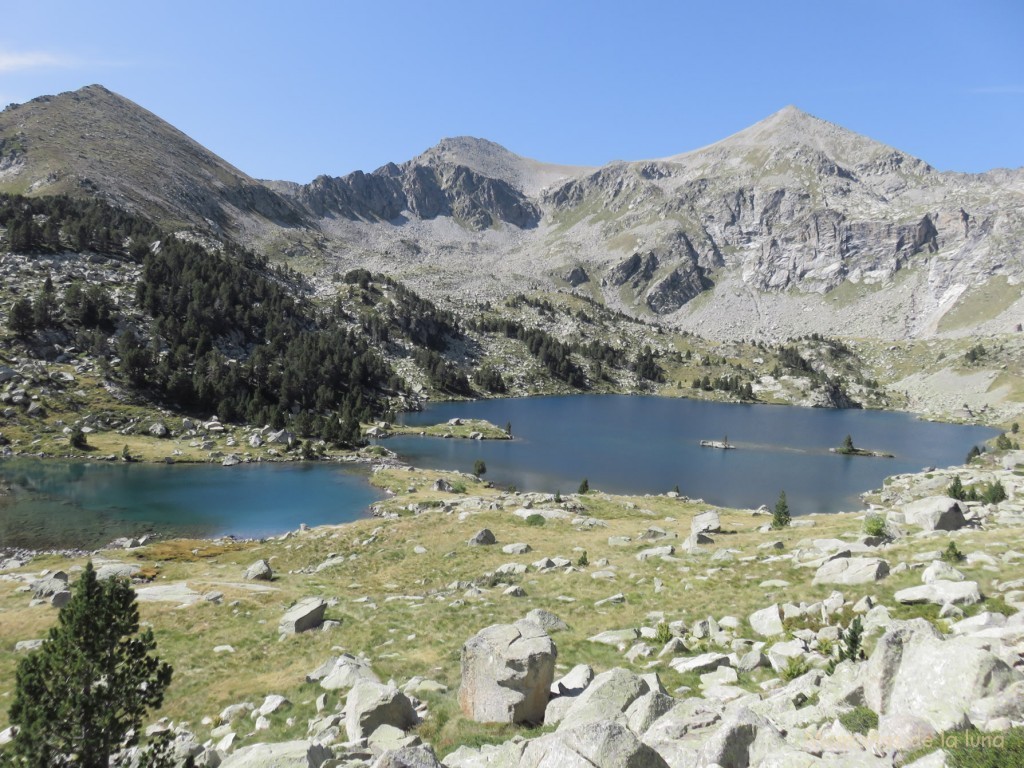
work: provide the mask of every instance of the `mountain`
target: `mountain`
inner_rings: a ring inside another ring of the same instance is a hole
[[[99,195],[112,203],[165,222],[221,229],[229,228],[247,216],[261,217],[284,227],[301,223],[301,212],[283,198],[212,153],[169,124],[134,103],[96,84],[72,92],[40,97],[24,104],[8,106],[0,115],[0,190],[25,194],[69,194],[75,196]]]
[[[152,114],[97,85],[72,93],[42,98],[0,112],[0,191],[94,193],[168,223],[204,228],[269,252],[308,254],[307,267],[322,278],[357,266],[393,274],[434,299],[457,305],[533,290],[572,290],[634,315],[718,338],[780,338],[812,332],[892,339],[1010,331],[1024,312],[1020,286],[1024,277],[1024,170],[1002,170],[981,174],[939,172],[921,160],[789,106],[716,144],[669,157],[586,168],[548,164],[518,156],[493,142],[467,137],[447,138],[411,160],[339,177],[321,176],[309,183],[254,181]]]

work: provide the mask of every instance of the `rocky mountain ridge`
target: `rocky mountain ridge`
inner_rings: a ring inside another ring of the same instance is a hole
[[[308,184],[255,181],[143,109],[97,85],[35,101],[0,112],[0,190],[43,194],[59,191],[103,196],[166,221],[202,228],[256,247],[310,258],[310,269],[325,276],[357,265],[393,274],[435,300],[499,299],[521,290],[576,290],[630,314],[720,338],[782,338],[810,331],[892,339],[1011,332],[1024,309],[1020,288],[1024,272],[1024,170],[998,170],[981,174],[944,173],[905,153],[789,107],[715,144],[671,157],[587,168],[550,165],[518,156],[492,142],[468,137],[447,138],[410,161],[341,177],[320,176]]]

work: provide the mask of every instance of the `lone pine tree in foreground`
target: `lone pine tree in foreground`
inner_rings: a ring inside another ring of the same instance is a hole
[[[146,710],[159,708],[172,675],[171,666],[150,653],[156,648],[151,629],[140,634],[135,594],[128,582],[121,579],[98,580],[90,562],[75,586],[73,596],[61,612],[42,647],[21,661],[17,669],[15,695],[9,714],[19,731],[5,753],[0,753],[0,764],[32,767],[73,765],[79,768],[107,768],[111,754],[137,742]]]

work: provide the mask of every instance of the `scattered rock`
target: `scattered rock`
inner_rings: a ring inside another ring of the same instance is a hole
[[[279,624],[279,633],[284,634],[296,634],[317,628],[322,624],[327,605],[323,599],[318,597],[307,597],[300,600],[286,611]]]
[[[475,546],[492,545],[496,543],[496,539],[492,531],[486,528],[477,532],[467,543],[471,546]]]

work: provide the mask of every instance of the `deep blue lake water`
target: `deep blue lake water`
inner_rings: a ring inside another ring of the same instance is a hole
[[[924,422],[900,413],[711,403],[667,398],[605,395],[526,398],[435,404],[423,412],[403,415],[406,424],[436,423],[453,417],[482,418],[500,426],[512,422],[514,441],[478,441],[416,437],[391,438],[382,442],[415,466],[472,471],[475,459],[485,460],[488,480],[526,490],[574,492],[585,476],[593,489],[635,494],[667,492],[677,485],[683,494],[717,504],[742,507],[771,506],[784,489],[794,514],[860,509],[858,494],[880,486],[887,475],[961,463],[970,447],[996,435],[995,430]],[[340,523],[360,518],[381,494],[367,483],[365,471],[335,464],[253,464],[224,468],[218,465],[155,465],[25,460],[0,461],[0,483],[13,488],[13,495],[0,499],[0,547],[98,547],[119,536],[156,533],[162,536],[266,536],[308,525]],[[840,445],[848,433],[858,447],[894,453],[894,459],[846,457],[828,453],[828,448]],[[699,440],[727,438],[738,449],[727,451],[699,447]]]
[[[742,507],[772,506],[783,489],[794,514],[862,509],[858,494],[881,486],[885,476],[962,463],[970,447],[996,435],[995,429],[925,422],[903,413],[715,403],[648,396],[595,395],[527,398],[432,404],[423,412],[403,414],[403,423],[410,425],[437,423],[455,417],[485,419],[501,427],[511,421],[514,441],[476,441],[409,436],[386,439],[383,443],[416,466],[472,471],[475,459],[485,460],[487,479],[524,490],[575,492],[585,476],[591,488],[616,493],[664,493],[678,485],[681,493],[719,505]],[[893,453],[895,458],[850,457],[828,453],[849,433],[857,447]],[[699,441],[726,439],[738,449],[725,451],[700,447]]]
[[[332,464],[276,463],[245,464],[227,468],[216,465],[156,465],[22,460],[0,461],[0,482],[11,487],[14,495],[0,503],[0,547],[100,547],[118,536],[158,533],[162,538],[174,536],[208,537],[231,534],[243,537],[261,537],[296,529],[301,522],[312,525],[344,523],[366,515],[368,506],[384,495],[368,484],[366,471]]]

